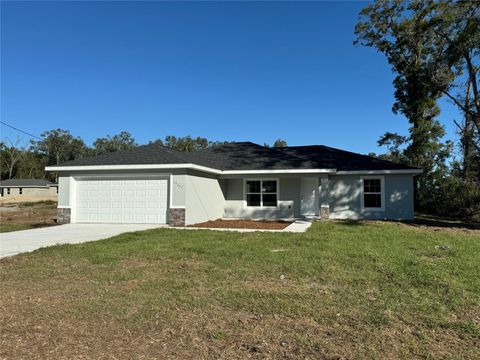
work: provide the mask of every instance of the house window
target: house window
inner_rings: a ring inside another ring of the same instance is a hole
[[[23,191],[23,188],[19,188],[19,195],[22,195]]]
[[[247,180],[245,188],[245,195],[247,206],[252,207],[276,207],[278,202],[278,180]]]
[[[384,210],[383,197],[383,178],[377,178],[363,178],[363,208],[369,210]]]
[[[7,188],[7,195],[10,195],[10,188]]]

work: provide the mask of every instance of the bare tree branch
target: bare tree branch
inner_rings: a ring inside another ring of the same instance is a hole
[[[13,171],[16,165],[21,159],[25,153],[25,149],[18,146],[21,142],[20,138],[16,138],[18,139],[14,142],[9,139],[6,140],[9,146],[4,146],[4,156],[2,156],[2,160],[3,164],[7,167],[9,175],[9,179],[11,179],[13,175]]]

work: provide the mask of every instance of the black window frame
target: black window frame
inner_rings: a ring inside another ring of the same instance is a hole
[[[362,210],[367,211],[385,211],[384,182],[384,178],[379,176],[367,176],[362,178]],[[372,199],[366,201],[367,197],[372,198],[372,196],[375,196],[377,202],[381,206],[367,206],[367,202],[369,204]]]
[[[245,206],[249,208],[277,208],[279,200],[279,179],[268,179],[245,179],[244,190],[244,194]],[[270,202],[275,202],[275,205],[264,205],[264,197],[270,197],[274,196],[274,200]],[[250,189],[249,182],[259,182],[258,192],[255,188],[255,191],[249,191]],[[258,205],[249,204],[249,200],[251,197],[259,195],[259,200]],[[274,182],[275,191],[266,191],[267,187],[271,187],[271,184],[264,185],[264,183],[268,183],[270,182]]]

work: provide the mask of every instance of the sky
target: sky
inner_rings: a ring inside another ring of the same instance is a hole
[[[408,134],[408,121],[401,116],[392,113],[394,76],[384,56],[373,49],[353,45],[355,25],[363,2],[14,2],[1,1],[1,120],[34,135],[56,128],[67,129],[90,145],[97,138],[128,130],[140,144],[170,135],[181,136],[202,136],[214,141],[248,141],[271,144],[279,137],[290,145],[322,144],[361,153],[382,152],[375,142],[386,131]],[[442,100],[440,120],[447,130],[446,139],[457,139],[452,119],[461,119],[461,115],[451,104]],[[18,135],[25,144],[30,138],[1,125],[1,138],[15,140]]]

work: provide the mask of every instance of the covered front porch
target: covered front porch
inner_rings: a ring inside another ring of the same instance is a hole
[[[273,176],[239,176],[221,179],[220,181],[225,200],[224,218],[274,219],[292,219],[296,218],[329,219],[329,179],[328,174],[315,175],[309,174],[296,175],[290,174],[280,174]]]

